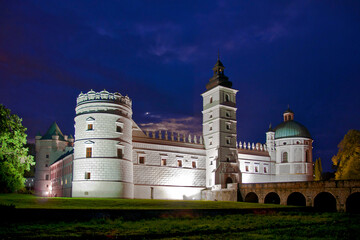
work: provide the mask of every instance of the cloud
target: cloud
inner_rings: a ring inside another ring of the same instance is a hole
[[[202,134],[202,119],[199,117],[182,117],[180,118],[170,118],[164,119],[159,122],[155,122],[141,123],[139,124],[143,130],[148,131],[156,131],[161,130],[170,132],[174,132],[187,135],[189,134],[198,136]]]

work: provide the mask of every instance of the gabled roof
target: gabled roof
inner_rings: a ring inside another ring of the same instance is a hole
[[[42,136],[41,140],[53,139],[52,138],[53,135],[57,135],[59,136],[59,140],[65,141],[64,136],[60,129],[56,123],[57,122],[54,122],[43,136]]]

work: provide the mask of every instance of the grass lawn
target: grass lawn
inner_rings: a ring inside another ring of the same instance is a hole
[[[13,204],[17,208],[31,208],[54,209],[233,209],[256,208],[283,208],[289,206],[267,204],[263,204],[239,202],[202,201],[164,200],[120,199],[110,199],[88,198],[43,198],[25,194],[0,194],[0,204],[10,205]]]
[[[92,220],[52,220],[40,218],[36,221],[27,215],[22,221],[11,222],[3,219],[0,225],[0,239],[154,239],[282,239],[360,239],[360,215],[339,213],[285,212],[270,211],[266,213],[261,211],[258,213],[221,215],[221,210],[219,215],[213,216],[193,216],[189,215],[184,217],[162,216],[147,219],[127,220],[120,216],[115,218],[101,217],[89,218]],[[5,205],[13,204],[18,208],[46,209],[54,213],[53,209],[60,209],[55,212],[61,214],[62,209],[122,209],[145,210],[168,209],[226,209],[287,207],[278,205],[228,202],[188,201],[142,200],[108,199],[54,198],[40,198],[29,195],[11,194],[0,194],[0,204]]]
[[[154,238],[159,239],[359,239],[360,233],[360,215],[352,215],[336,213],[279,213],[263,215],[247,214],[240,214],[211,217],[189,218],[162,218],[133,221],[125,221],[121,218],[113,219],[95,219],[84,222],[79,221],[53,222],[44,221],[18,224],[14,224],[6,223],[0,226],[0,239],[32,239],[36,238],[51,239],[146,239]]]

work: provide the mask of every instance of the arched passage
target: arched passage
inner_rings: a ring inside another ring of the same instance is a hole
[[[335,197],[331,194],[327,192],[321,192],[315,197],[314,202],[314,206],[317,210],[322,211],[328,211],[335,212],[336,210],[336,201]]]
[[[259,202],[258,197],[254,192],[251,192],[247,194],[245,198],[245,202],[247,202],[258,203]]]
[[[353,213],[360,213],[360,192],[357,192],[352,194],[347,198],[346,203],[346,212]]]
[[[271,192],[267,194],[265,198],[264,203],[279,204],[280,204],[280,198],[278,194],[274,192]]]
[[[299,192],[294,192],[290,194],[287,199],[287,205],[300,206],[306,206],[306,200],[303,194]]]
[[[226,182],[226,184],[233,183],[233,181],[231,177],[227,177]]]

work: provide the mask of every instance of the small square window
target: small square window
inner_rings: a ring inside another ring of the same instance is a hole
[[[116,128],[116,132],[121,133],[122,133],[123,130],[121,126],[117,125]]]
[[[230,158],[228,157],[226,158],[227,162],[230,162]]]
[[[117,151],[117,157],[121,159],[123,158],[123,152],[121,148],[118,148]]]
[[[182,167],[182,160],[178,160],[177,162],[177,166],[180,167]]]
[[[255,172],[258,172],[258,166],[255,166]]]
[[[139,164],[144,164],[145,162],[145,157],[143,156],[139,156]]]
[[[87,126],[87,130],[93,130],[93,124],[88,124]]]
[[[85,172],[85,179],[90,179],[91,177],[91,173],[89,172]]]
[[[46,154],[46,158],[49,158],[49,154]]]
[[[48,167],[48,164],[45,164],[45,167]]]
[[[209,142],[209,145],[212,145],[212,140],[210,138]]]
[[[162,158],[161,161],[161,166],[166,166],[166,158]]]
[[[196,161],[192,161],[192,168],[196,168]]]
[[[249,166],[245,166],[245,171],[248,172],[249,172]]]
[[[264,167],[264,173],[267,173],[267,167]]]
[[[92,149],[93,148],[89,147],[87,148],[86,149],[86,158],[91,158],[92,156]]]
[[[212,126],[210,126],[209,129],[209,131],[212,131]]]
[[[49,176],[48,173],[45,177],[46,180],[49,180]]]
[[[230,138],[227,138],[226,141],[227,144],[230,144],[231,143]]]

